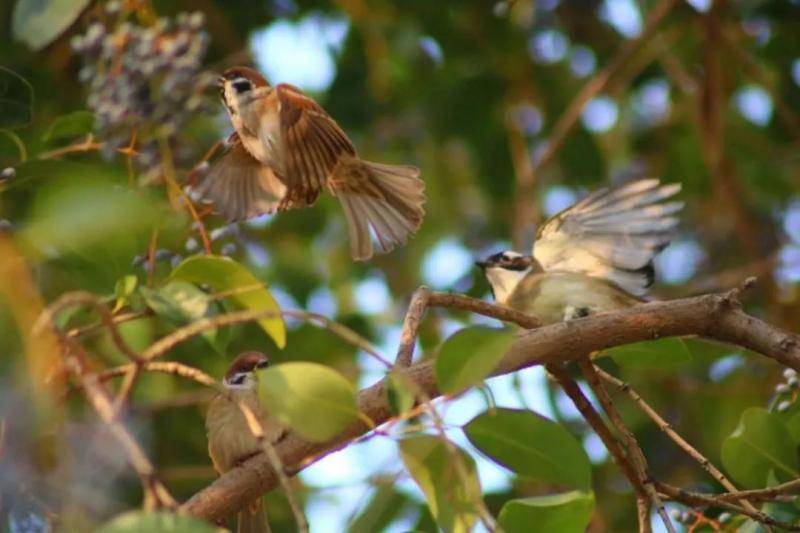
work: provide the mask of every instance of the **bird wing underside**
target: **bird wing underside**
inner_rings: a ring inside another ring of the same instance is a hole
[[[545,271],[562,271],[580,273],[604,279],[637,296],[642,296],[654,280],[653,259],[675,236],[679,220],[675,214],[683,208],[682,202],[663,202],[680,191],[680,184],[661,185],[657,178],[632,182],[616,189],[600,189],[547,221],[539,231],[532,254]]]

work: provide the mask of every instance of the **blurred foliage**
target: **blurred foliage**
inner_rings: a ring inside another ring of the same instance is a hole
[[[549,162],[538,164],[559,121],[583,87],[638,39],[609,23],[613,6],[631,6],[641,32],[660,1],[517,0],[508,4],[474,0],[259,0],[12,1],[0,2],[0,331],[0,520],[3,528],[51,521],[67,530],[86,530],[140,504],[142,492],[121,451],[79,394],[57,391],[64,378],[57,355],[30,341],[31,328],[41,307],[74,290],[94,294],[118,313],[144,315],[119,326],[123,338],[137,352],[191,320],[245,308],[295,307],[319,312],[355,330],[390,356],[409,296],[420,283],[488,298],[486,283],[452,254],[434,254],[442,243],[453,243],[474,257],[509,246],[527,248],[543,215],[552,213],[559,195],[578,195],[609,182],[647,174],[683,184],[683,239],[665,251],[655,295],[666,298],[729,288],[751,274],[760,279],[747,301],[747,310],[791,331],[800,327],[800,113],[800,6],[795,0],[678,1],[606,83]],[[344,219],[334,199],[324,197],[315,207],[229,228],[215,216],[204,217],[212,254],[234,258],[235,275],[269,284],[263,293],[220,298],[217,293],[248,284],[210,266],[188,276],[174,269],[203,253],[203,238],[180,190],[208,149],[230,131],[214,92],[158,153],[175,164],[159,179],[144,179],[122,147],[110,160],[89,137],[88,93],[69,42],[96,21],[118,22],[111,9],[131,9],[130,22],[147,26],[189,10],[202,11],[210,47],[201,67],[210,73],[269,54],[292,54],[293,50],[251,50],[250,38],[264,28],[330,20],[346,20],[345,39],[330,51],[336,74],[327,90],[314,94],[368,159],[419,165],[428,190],[427,216],[420,232],[406,247],[362,265],[349,260]],[[620,349],[597,362],[634,386],[684,437],[743,486],[760,486],[796,475],[800,425],[797,377],[764,358],[737,348],[693,340],[667,341]],[[427,508],[395,456],[381,471],[382,476],[342,476],[334,485],[360,487],[364,497],[351,506],[340,505],[338,518],[357,531],[376,531],[392,525],[431,532],[436,520],[467,525],[477,521],[475,460],[488,460],[470,448],[464,463],[466,482],[453,494],[437,480],[452,453],[437,437],[417,435],[400,440],[401,455],[433,507]],[[178,377],[147,373],[138,380],[125,421],[177,499],[186,499],[216,477],[207,456],[202,417],[210,392]],[[562,492],[575,485],[507,466],[508,486],[482,495],[488,511],[512,532],[517,521],[548,520],[578,530],[632,531],[637,526],[633,495],[611,460],[592,453],[591,492]],[[313,323],[287,320],[283,350],[283,324],[267,319],[260,324],[236,324],[175,346],[167,356],[221,377],[233,355],[249,348],[268,352],[274,362],[322,363],[351,384],[369,384],[381,374],[360,350]],[[655,478],[692,490],[717,491],[719,487],[627,399],[619,395],[618,407],[641,443]],[[127,361],[93,312],[69,307],[56,317],[61,328],[81,331],[91,368],[102,369]],[[468,315],[430,312],[420,332],[422,357],[430,357],[452,332],[474,322]],[[588,427],[563,407],[563,396],[548,383],[550,403],[527,407],[548,413],[579,441],[587,443]],[[283,495],[274,492],[266,498],[274,531],[292,531],[294,522]],[[330,499],[329,489],[300,481],[297,493],[310,510]],[[56,394],[45,418],[34,406],[46,381]],[[468,367],[475,375],[454,381],[453,390],[486,376],[485,369]],[[781,519],[797,519],[796,506],[772,505]],[[408,390],[395,386],[397,409],[408,409]],[[423,418],[408,421],[407,431],[417,431]],[[446,427],[448,435],[461,435],[461,427]],[[352,401],[350,389],[336,401]],[[449,411],[463,408],[455,397]],[[286,419],[300,416],[288,406]]]

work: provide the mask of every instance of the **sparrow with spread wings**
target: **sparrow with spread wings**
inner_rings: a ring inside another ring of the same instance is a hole
[[[657,179],[647,179],[632,182],[619,188],[598,190],[545,222],[538,232],[531,257],[512,251],[497,253],[475,264],[482,268],[498,303],[536,316],[547,324],[634,305],[642,302],[648,288],[654,281],[653,259],[675,236],[679,220],[675,215],[684,207],[680,201],[666,201],[680,191],[680,184],[661,185]]]
[[[282,84],[272,87],[262,75],[250,68],[238,67],[226,70],[220,78],[221,96],[235,130],[226,152],[196,186],[197,194],[215,204],[216,210],[232,221],[251,218],[262,214],[311,206],[325,189],[340,200],[348,223],[352,258],[367,261],[373,254],[370,226],[374,232],[381,250],[386,252],[404,243],[417,231],[424,217],[424,183],[418,178],[419,170],[412,166],[375,163],[360,159],[351,141],[334,120],[313,100],[291,85]]]

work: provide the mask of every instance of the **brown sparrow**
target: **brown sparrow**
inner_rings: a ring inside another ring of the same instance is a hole
[[[311,206],[325,189],[340,200],[348,222],[352,258],[367,261],[373,253],[369,227],[373,228],[382,252],[406,243],[409,236],[417,230],[423,220],[424,186],[416,167],[390,165],[365,161],[359,158],[351,141],[334,120],[313,100],[291,85],[282,84],[272,87],[262,75],[250,68],[236,67],[225,71],[220,79],[221,96],[235,130],[226,152],[196,187],[199,195],[214,203],[218,211],[232,220],[247,219],[261,214]]]
[[[254,437],[238,404],[221,393],[212,400],[206,416],[206,427],[208,439],[208,450],[215,469],[219,474],[223,474],[262,451],[259,441]],[[255,372],[269,365],[269,361],[264,354],[254,351],[241,353],[233,362],[222,380],[223,385],[236,399],[241,401],[250,408],[261,423],[265,439],[272,443],[279,441],[285,435],[285,426],[267,415],[259,400],[257,378]],[[238,515],[238,533],[262,533],[270,531],[261,496],[243,508]]]
[[[654,281],[653,259],[675,237],[678,220],[674,215],[683,208],[682,202],[662,202],[680,191],[680,184],[661,185],[656,178],[636,181],[615,189],[600,189],[546,221],[539,230],[531,257],[512,251],[497,253],[475,264],[483,269],[497,303],[534,315],[547,324],[585,316],[593,313],[628,307],[642,302],[648,288]]]

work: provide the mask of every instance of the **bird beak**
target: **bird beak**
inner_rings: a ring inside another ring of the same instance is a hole
[[[224,83],[225,79],[221,76],[217,78],[217,88],[221,89],[224,87]]]
[[[489,263],[486,261],[476,261],[475,260],[474,265],[482,270],[484,270],[489,267]]]

